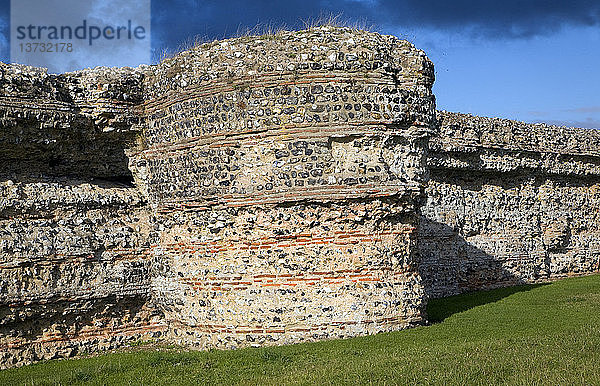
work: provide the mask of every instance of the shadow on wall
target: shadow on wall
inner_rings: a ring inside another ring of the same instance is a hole
[[[136,144],[137,132],[128,130],[104,132],[87,117],[76,117],[65,127],[52,127],[40,129],[41,122],[29,119],[17,119],[17,123],[0,125],[0,178],[33,182],[50,177],[64,177],[80,180],[94,178],[130,185],[134,180],[128,165],[128,159],[124,151]]]
[[[506,267],[514,263],[494,256],[471,244],[454,229],[447,225],[421,216],[419,234],[420,272],[428,302],[428,321],[438,322],[457,312],[461,312],[476,306],[497,301],[514,293],[529,290],[543,284],[525,284],[548,278],[548,272],[544,271],[545,261],[536,261],[533,257],[517,263],[516,270],[511,270]],[[479,292],[457,298],[453,295],[500,288],[498,287],[509,287],[485,292]],[[519,272],[519,267],[526,272]]]
[[[445,224],[432,221],[421,215],[420,221],[419,250],[421,255],[420,272],[424,285],[426,296],[431,299],[427,302],[427,319],[433,323],[440,322],[452,315],[481,305],[498,301],[517,292],[527,291],[546,284],[526,284],[525,278],[516,275],[505,268],[502,261],[469,243],[452,228]],[[468,295],[451,296],[468,292]],[[492,288],[497,288],[492,290],[480,291]]]
[[[439,298],[473,291],[541,282],[549,279],[597,272],[600,261],[599,225],[600,179],[595,175],[551,175],[524,169],[501,173],[494,171],[432,169],[425,202],[421,209],[418,245],[420,256],[420,272],[428,298]]]
[[[141,319],[147,320],[155,315],[145,307],[146,300],[137,296],[120,296],[112,295],[102,299],[59,300],[46,305],[41,302],[32,302],[27,309],[27,314],[15,312],[15,308],[0,304],[0,368],[21,364],[20,360],[25,358],[25,363],[71,356],[96,350],[96,346],[115,347],[123,341],[137,339],[143,328],[131,322]],[[132,332],[127,336],[121,336],[122,330]]]
[[[426,294],[430,298],[435,298],[455,295],[466,292],[523,284],[528,283],[523,278],[506,269],[501,260],[471,244],[453,228],[445,224],[421,216],[419,234],[420,273],[423,280]]]

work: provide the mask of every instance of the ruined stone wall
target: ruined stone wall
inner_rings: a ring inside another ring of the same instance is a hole
[[[323,28],[255,38],[241,38],[205,45],[163,62],[146,78],[147,149],[135,156],[138,173],[146,177],[148,199],[157,215],[160,242],[154,257],[153,294],[168,323],[169,340],[203,347],[238,347],[246,345],[277,344],[357,335],[403,328],[423,320],[423,290],[417,270],[415,242],[416,212],[426,175],[424,166],[427,138],[434,126],[433,67],[422,51],[397,38],[346,29]]]
[[[255,38],[241,38],[200,46],[157,65],[130,69],[95,69],[54,76],[24,65],[2,66],[0,105],[0,249],[0,367],[5,367],[122,345],[132,339],[155,337],[202,348],[285,343],[397,330],[423,321],[423,289],[418,271],[416,243],[417,210],[427,176],[425,168],[427,138],[435,128],[435,102],[431,92],[434,68],[423,52],[396,38],[345,29],[321,28]]]
[[[419,231],[421,272],[428,295],[436,297],[492,287],[535,282],[598,271],[600,260],[600,132],[596,130],[566,128],[440,112],[440,135],[430,139],[428,165],[430,173]]]
[[[88,70],[58,75],[19,65],[0,65],[0,368],[124,345],[128,340],[154,338],[201,348],[278,344],[359,335],[405,328],[424,321],[425,299],[489,287],[539,281],[598,271],[600,248],[600,135],[597,131],[561,128],[442,112],[436,116],[433,92],[433,66],[422,51],[394,37],[346,29],[325,27],[258,37],[245,37],[201,45],[151,67]]]
[[[155,333],[163,327],[155,309],[146,306],[150,296],[148,268],[150,246],[149,213],[145,208],[145,199],[133,185],[125,149],[135,148],[136,134],[141,131],[141,115],[131,108],[141,101],[141,72],[129,70],[99,69],[55,76],[31,67],[1,65],[0,86],[0,368],[29,363],[38,360],[69,356],[102,348],[118,347],[128,340]]]

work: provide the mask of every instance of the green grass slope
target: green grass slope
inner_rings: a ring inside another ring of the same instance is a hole
[[[464,295],[431,301],[428,310],[431,319],[439,322],[430,326],[360,338],[279,347],[228,351],[190,352],[182,350],[163,350],[149,349],[74,360],[52,361],[0,372],[0,384],[165,384],[351,384],[600,384],[600,275],[558,281],[549,285],[523,286]]]

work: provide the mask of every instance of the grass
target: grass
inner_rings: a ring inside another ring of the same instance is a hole
[[[273,40],[279,37],[287,31],[296,31],[307,30],[322,27],[349,28],[356,31],[364,31],[371,32],[376,31],[375,25],[370,24],[364,19],[353,20],[349,18],[345,18],[342,13],[334,13],[324,12],[315,17],[304,19],[299,19],[293,26],[288,26],[284,24],[264,23],[259,23],[252,27],[239,27],[236,32],[229,36],[223,35],[221,39],[210,38],[206,36],[198,35],[189,37],[174,49],[163,49],[158,56],[158,62],[174,57],[185,51],[212,44],[222,39],[235,38],[264,39]]]
[[[75,360],[52,361],[0,372],[0,384],[174,384],[437,384],[600,384],[600,275],[558,281],[549,285],[523,286],[464,295],[432,301],[427,309],[432,319],[439,323],[409,330],[360,338],[279,347],[228,351],[190,352],[181,350],[141,350]]]

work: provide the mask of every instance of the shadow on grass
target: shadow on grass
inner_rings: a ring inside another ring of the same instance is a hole
[[[521,285],[505,288],[501,288],[490,290],[467,293],[443,298],[429,299],[427,307],[427,314],[429,322],[433,323],[437,323],[441,322],[452,315],[461,312],[486,304],[496,302],[515,293],[528,291],[548,284],[550,283],[544,283],[540,284]]]

